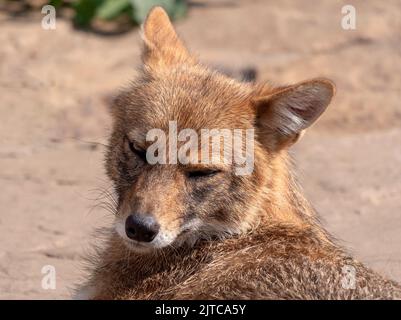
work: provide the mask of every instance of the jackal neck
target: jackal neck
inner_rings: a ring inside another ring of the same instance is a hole
[[[287,151],[283,151],[269,159],[269,164],[266,174],[268,177],[265,187],[265,200],[262,207],[262,222],[269,223],[273,222],[289,224],[302,228],[308,227],[312,227],[318,235],[328,240],[329,238],[327,233],[317,220],[317,214],[310,204],[306,199],[303,194],[300,187],[297,183],[291,167],[291,161]]]

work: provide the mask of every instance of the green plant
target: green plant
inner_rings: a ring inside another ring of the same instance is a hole
[[[109,21],[117,18],[123,15],[128,15],[133,23],[137,24],[141,24],[144,20],[150,8],[156,5],[161,5],[173,19],[179,18],[185,15],[187,8],[185,0],[77,0],[72,2],[72,6],[75,12],[74,22],[78,25],[84,27],[89,26],[93,19],[97,19]],[[59,3],[61,1],[54,0],[53,2]]]

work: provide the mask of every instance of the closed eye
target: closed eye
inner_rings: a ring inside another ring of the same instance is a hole
[[[188,178],[197,179],[195,178],[210,177],[214,176],[217,174],[221,172],[221,170],[215,169],[206,169],[204,170],[197,170],[187,171],[186,174]]]
[[[146,157],[146,150],[144,150],[139,147],[134,143],[136,142],[128,141],[128,143],[130,151],[137,155],[139,158],[145,162],[147,162]]]

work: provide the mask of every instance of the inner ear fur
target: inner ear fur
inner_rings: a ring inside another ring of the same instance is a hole
[[[253,101],[256,108],[256,124],[262,142],[274,148],[280,148],[291,145],[296,142],[306,129],[314,123],[327,108],[335,92],[335,87],[333,82],[327,79],[322,78],[318,78],[301,82],[297,84],[278,89],[271,93],[257,97]]]

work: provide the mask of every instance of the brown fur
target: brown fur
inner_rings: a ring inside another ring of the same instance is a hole
[[[287,150],[327,107],[334,93],[334,88],[330,80],[316,79],[285,87],[239,83],[203,66],[190,54],[176,34],[164,11],[156,7],[151,12],[144,25],[143,67],[139,78],[116,101],[113,111],[114,127],[106,160],[107,171],[115,186],[117,196],[116,219],[124,219],[132,212],[154,215],[163,230],[177,234],[173,242],[166,247],[140,252],[129,246],[112,228],[108,231],[106,243],[92,259],[93,268],[90,278],[80,289],[88,298],[99,299],[365,299],[401,298],[401,289],[399,285],[383,278],[350,257],[336,244],[318,222],[315,213],[300,192],[291,173]],[[146,148],[145,133],[154,127],[168,131],[168,120],[177,120],[179,128],[191,128],[198,131],[203,128],[256,129],[255,168],[250,176],[235,176],[230,166],[223,166],[221,173],[192,183],[186,176],[186,172],[193,169],[194,165],[149,165],[141,162],[127,147],[127,141],[133,141],[142,149]],[[356,271],[356,288],[347,290],[342,287],[344,266],[353,266]],[[195,219],[202,222],[200,227],[181,229]]]

